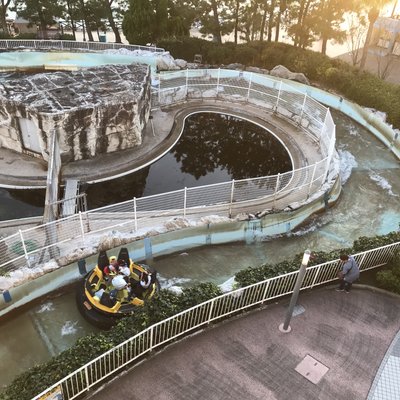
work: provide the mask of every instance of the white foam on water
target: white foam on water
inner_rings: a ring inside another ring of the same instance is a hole
[[[186,284],[192,280],[188,278],[172,278],[166,279],[168,278],[163,278],[162,276],[158,275],[158,280],[162,289],[167,289],[172,291],[176,293],[180,293],[182,290],[182,286]]]
[[[220,285],[219,286],[223,293],[229,292],[233,290],[236,282],[235,281],[235,277],[233,276],[226,281]]]
[[[387,191],[391,196],[398,197],[399,195],[394,193],[392,190],[392,186],[386,179],[375,172],[376,171],[371,170],[369,174],[369,177],[374,181],[383,189]]]
[[[48,302],[46,303],[41,305],[40,309],[35,312],[37,313],[42,313],[52,311],[54,310],[54,306],[52,302]]]
[[[76,324],[77,326],[77,321],[75,322],[70,321],[66,321],[64,325],[62,326],[61,330],[61,334],[62,336],[71,335],[75,334],[77,331]]]
[[[345,150],[339,150],[338,153],[339,153],[340,161],[340,172],[339,172],[342,184],[346,183],[346,182],[349,178],[351,175],[352,169],[358,166],[358,164],[355,158],[349,151]]]

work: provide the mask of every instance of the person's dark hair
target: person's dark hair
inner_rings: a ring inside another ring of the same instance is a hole
[[[349,258],[350,257],[346,254],[341,254],[340,256],[340,260],[345,261],[347,261]]]

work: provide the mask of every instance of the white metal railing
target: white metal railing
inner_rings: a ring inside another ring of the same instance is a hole
[[[214,69],[216,70],[189,70],[160,74],[158,83],[152,89],[152,104],[158,107],[192,99],[216,97],[220,99],[251,102],[267,110],[273,110],[300,125],[320,146],[322,159],[314,164],[288,172],[271,176],[239,180],[191,188],[139,198],[89,211],[83,212],[32,228],[21,230],[17,233],[0,240],[0,274],[26,266],[30,267],[50,260],[56,254],[60,256],[71,254],[71,248],[85,247],[86,237],[90,234],[109,232],[113,230],[134,237],[136,232],[141,229],[149,229],[175,217],[185,217],[199,218],[210,213],[228,217],[240,212],[253,212],[269,209],[282,210],[291,204],[306,201],[312,193],[319,190],[325,182],[335,145],[335,127],[329,110],[303,93],[284,83],[257,74],[235,71]]]
[[[38,400],[43,396],[52,392],[61,393],[63,400],[72,400],[106,378],[138,358],[196,329],[204,327],[213,322],[260,304],[292,293],[299,270],[290,273],[272,278],[222,295],[200,304],[157,323],[153,325],[96,358],[59,381],[32,399]],[[354,255],[360,267],[360,272],[385,265],[400,248],[400,242],[359,253]],[[336,280],[339,260],[334,260],[325,263],[307,268],[302,285],[301,290],[312,288]]]
[[[15,49],[22,48],[45,49],[72,50],[81,50],[100,51],[110,49],[116,49],[125,48],[132,51],[139,50],[160,53],[164,52],[164,49],[153,46],[131,45],[116,43],[95,42],[85,41],[84,42],[60,40],[28,40],[8,39],[0,40],[0,48]]]

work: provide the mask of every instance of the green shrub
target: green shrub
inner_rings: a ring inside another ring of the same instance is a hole
[[[64,34],[60,36],[60,40],[76,41],[75,40],[75,39],[73,35],[71,34]]]
[[[15,40],[22,40],[37,39],[37,34],[35,33],[21,33],[16,37],[12,39]]]
[[[393,256],[391,260],[386,267],[385,271],[379,271],[377,274],[377,278],[378,286],[395,293],[400,294],[400,252],[396,252]]]

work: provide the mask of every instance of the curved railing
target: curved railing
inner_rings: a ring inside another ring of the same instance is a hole
[[[281,174],[270,176],[239,180],[198,187],[186,188],[171,192],[139,198],[73,215],[47,224],[24,230],[0,240],[0,274],[24,267],[32,267],[62,256],[68,256],[77,248],[85,248],[87,237],[112,231],[118,234],[124,234],[127,240],[136,238],[139,231],[149,230],[173,218],[182,217],[196,220],[211,214],[229,217],[239,214],[270,210],[275,212],[284,209],[291,204],[305,202],[325,184],[334,150],[335,142],[335,126],[329,110],[305,94],[298,91],[286,83],[256,74],[218,69],[216,70],[192,70],[160,74],[152,90],[152,102],[153,108],[187,101],[192,99],[213,98],[231,102],[250,102],[259,106],[261,119],[263,115],[262,110],[275,112],[297,124],[319,145],[322,159],[316,163]]]
[[[38,400],[51,393],[55,395],[60,394],[62,399],[67,400],[74,399],[111,375],[115,377],[115,373],[144,355],[198,329],[205,327],[209,324],[263,303],[292,293],[294,289],[299,270],[269,279],[222,295],[200,304],[155,324],[149,327],[93,360],[67,376],[32,399]],[[395,243],[353,255],[358,262],[361,271],[367,270],[385,265],[400,248],[400,242]],[[302,290],[325,284],[336,280],[339,260],[334,260],[322,264],[307,268],[301,287]]]
[[[53,40],[28,40],[6,39],[4,40],[0,40],[0,49],[13,49],[26,48],[39,50],[44,49],[71,50],[81,50],[100,51],[110,49],[117,49],[124,48],[132,51],[139,50],[160,53],[165,51],[164,49],[153,46],[129,45],[117,43],[90,42],[88,41],[81,42],[75,41]]]

